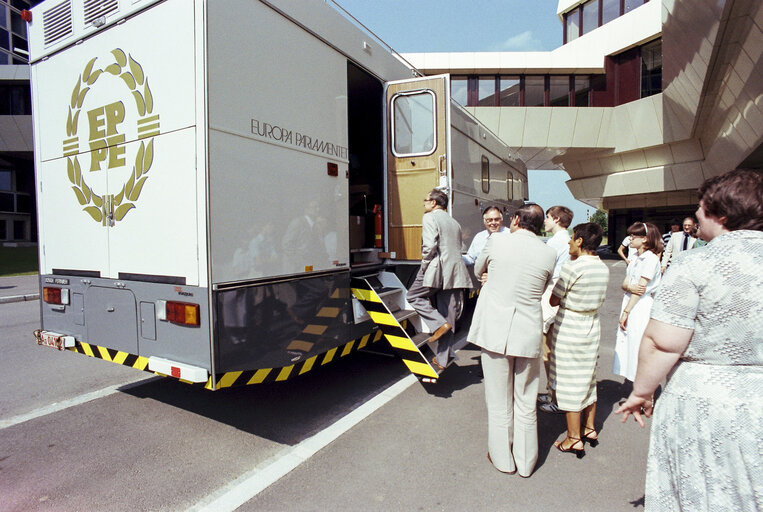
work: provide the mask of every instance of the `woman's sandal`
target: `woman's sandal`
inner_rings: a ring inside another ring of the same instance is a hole
[[[569,437],[569,436],[562,441],[555,441],[554,446],[561,452],[567,453],[569,452],[574,453],[578,459],[582,459],[585,454],[584,445],[583,441],[579,438]],[[568,439],[574,441],[569,447],[565,448],[562,443]],[[579,442],[583,447],[579,449],[573,447]]]
[[[587,442],[592,448],[597,446],[599,442],[598,439],[598,435],[595,429],[587,428],[589,427],[584,427],[584,431],[582,439],[583,442]],[[590,437],[590,433],[596,434],[597,437]]]

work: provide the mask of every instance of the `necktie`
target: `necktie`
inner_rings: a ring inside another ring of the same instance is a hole
[[[689,236],[688,234],[684,232],[684,236],[683,240],[682,251],[687,249],[688,242]]]

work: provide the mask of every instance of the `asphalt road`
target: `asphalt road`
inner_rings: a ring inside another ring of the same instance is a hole
[[[501,474],[486,461],[487,431],[483,389],[476,350],[464,350],[436,385],[422,385],[408,376],[400,361],[371,354],[354,354],[288,382],[210,392],[99,360],[34,345],[31,333],[39,324],[38,301],[0,305],[3,356],[0,360],[3,398],[0,402],[0,511],[149,510],[380,510],[491,510],[631,511],[642,507],[648,432],[631,423],[622,426],[612,412],[625,391],[610,371],[624,265],[608,261],[613,276],[602,314],[603,339],[598,371],[599,397],[597,416],[601,442],[581,460],[553,449],[553,442],[565,431],[564,416],[539,413],[540,459],[534,475],[528,479]]]

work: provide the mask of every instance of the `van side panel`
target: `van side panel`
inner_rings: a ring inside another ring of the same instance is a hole
[[[348,186],[347,81],[346,58],[264,4],[245,0],[228,0],[225,9],[210,9],[208,14],[210,217],[212,283],[216,283],[348,268],[349,253],[347,192]]]

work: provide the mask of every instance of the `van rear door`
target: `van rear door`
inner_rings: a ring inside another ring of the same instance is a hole
[[[388,237],[389,243],[388,250],[395,253],[395,259],[416,260],[421,259],[421,223],[423,212],[423,200],[432,188],[441,187],[450,197],[449,154],[450,141],[449,96],[449,74],[430,77],[388,82],[386,94],[387,123]]]

